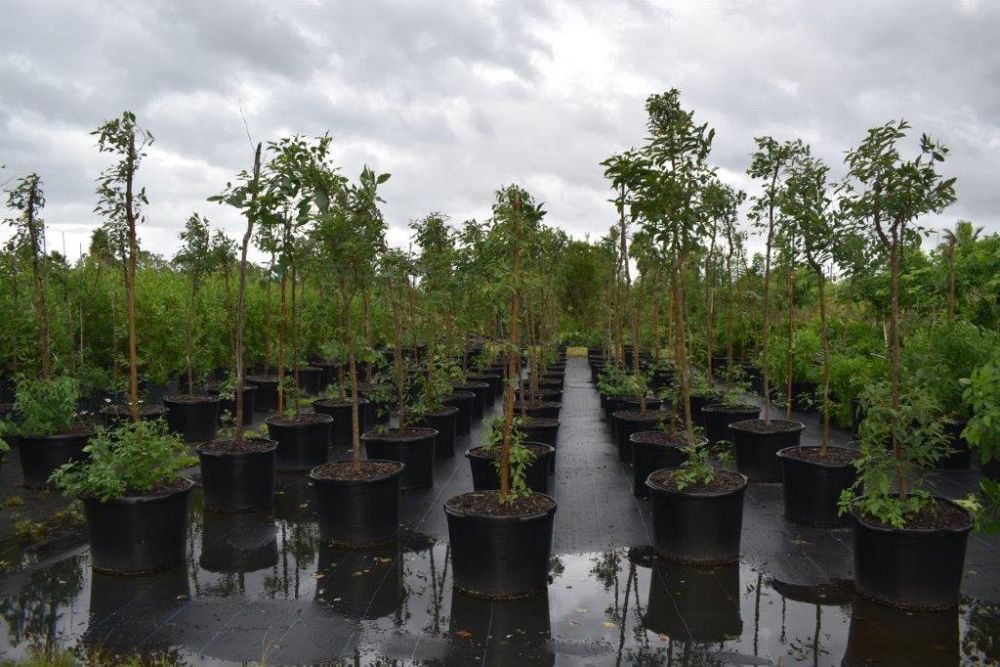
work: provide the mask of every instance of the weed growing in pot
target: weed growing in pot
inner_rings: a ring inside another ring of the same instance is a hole
[[[115,429],[100,429],[84,449],[89,455],[89,460],[71,462],[56,470],[52,479],[57,488],[67,497],[92,497],[102,501],[131,494],[147,493],[175,480],[179,471],[197,463],[197,459],[191,456],[182,439],[170,432],[165,422],[161,420],[128,422]]]

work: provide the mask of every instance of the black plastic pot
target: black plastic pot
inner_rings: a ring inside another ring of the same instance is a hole
[[[448,523],[454,587],[470,595],[492,598],[516,598],[541,593],[547,589],[554,515],[557,507],[553,500],[551,508],[537,514],[514,516],[492,516],[467,513],[451,508],[447,502],[444,507]]]
[[[857,471],[851,463],[831,463],[804,459],[789,455],[792,451],[801,449],[797,446],[783,449],[777,453],[782,475],[785,513],[785,518],[795,523],[823,527],[831,527],[846,524],[847,516],[839,516],[838,504],[842,492],[853,485],[857,477]],[[830,446],[830,450],[851,451],[844,448]]]
[[[270,447],[261,451],[229,452],[214,452],[210,450],[210,443],[198,447],[205,509],[217,512],[248,512],[269,506],[273,503],[275,477],[277,442],[269,441]]]
[[[793,381],[791,389],[792,393],[792,404],[793,410],[809,413],[818,411],[819,407],[816,401],[817,390],[818,386],[816,382],[808,381]]]
[[[764,421],[755,418],[729,423],[729,434],[725,439],[734,442],[735,457],[738,471],[747,476],[751,482],[782,482],[782,465],[777,455],[780,450],[798,446],[802,432],[805,428],[804,423],[781,420],[770,420],[774,430],[760,432],[753,429],[753,425],[763,425]]]
[[[555,419],[545,419],[531,418],[522,423],[520,430],[524,433],[526,441],[536,442],[549,445],[556,449],[557,446],[559,421]],[[555,472],[556,454],[554,450],[550,459],[550,472]]]
[[[244,574],[273,567],[278,563],[279,555],[277,542],[278,528],[269,512],[233,514],[225,514],[206,510],[202,515],[201,550],[198,565],[211,572],[229,574]]]
[[[369,480],[340,480],[327,478],[318,473],[322,467],[314,468],[308,475],[315,488],[317,502],[316,506],[321,535],[324,540],[331,543],[358,547],[383,544],[394,541],[398,536],[400,509],[400,476],[404,469],[403,464],[393,461],[397,468],[389,474]]]
[[[90,544],[91,562],[94,570],[112,574],[138,574],[158,571],[181,564],[185,561],[188,523],[188,503],[193,483],[186,479],[186,488],[171,493],[114,498],[103,502],[93,498],[82,498]]]
[[[500,488],[500,482],[499,473],[496,467],[494,458],[480,455],[485,447],[477,447],[469,450],[465,455],[470,464],[475,491],[490,490],[496,490]],[[550,464],[549,460],[554,453],[555,449],[549,445],[529,442],[525,445],[534,445],[539,448],[543,448],[542,452],[536,454],[536,458],[526,471],[526,483],[531,490],[540,493],[548,493],[549,489]]]
[[[647,479],[653,510],[654,548],[660,556],[672,561],[692,564],[709,565],[729,563],[739,560],[744,495],[748,479],[741,474],[743,484],[734,490],[706,493],[694,493],[665,489]]]
[[[740,637],[743,627],[740,611],[740,565],[736,562],[710,567],[700,567],[654,559],[652,569],[646,610],[643,616],[643,627],[658,634],[697,642],[714,643]]]
[[[102,424],[107,428],[115,428],[120,425],[131,421],[131,414],[128,405],[110,405],[103,408],[99,411]],[[164,418],[166,414],[166,409],[164,406],[145,403],[139,406],[139,416],[141,421],[153,421],[157,419]]]
[[[476,396],[473,392],[458,391],[443,400],[445,404],[454,406],[458,408],[458,413],[456,423],[456,431],[458,435],[470,434],[473,417],[473,405],[476,400]]]
[[[325,361],[312,361],[310,365],[320,369],[321,373],[320,380],[320,391],[333,384],[336,384],[338,380],[338,369],[341,365],[337,362]]]
[[[459,409],[454,406],[448,406],[439,411],[426,413],[421,419],[414,422],[414,426],[435,429],[438,433],[434,448],[435,458],[452,458],[454,454],[455,442],[457,435],[457,420]]]
[[[88,456],[83,450],[94,433],[87,432],[29,437],[23,436],[17,438],[22,473],[25,486],[32,489],[45,489],[48,485],[48,479],[57,468],[71,461],[84,459]]]
[[[709,444],[713,445],[723,440],[732,441],[729,424],[740,421],[755,419],[760,415],[760,408],[749,405],[727,406],[718,404],[704,406],[701,410],[703,418],[705,431]]]
[[[163,399],[163,403],[167,410],[166,419],[169,429],[180,436],[187,442],[204,442],[212,440],[215,436],[217,428],[219,415],[219,398],[211,396],[187,396],[188,400],[180,400],[182,396],[168,396]]]
[[[689,404],[691,412],[692,423],[696,426],[704,428],[706,424],[703,408],[718,401],[719,399],[718,395],[701,396],[691,395],[689,398]]]
[[[522,413],[529,417],[552,419],[558,419],[562,405],[561,403],[547,402],[531,403],[525,404],[520,401],[514,401],[514,415],[519,417]]]
[[[854,549],[854,577],[856,589],[865,596],[881,603],[905,609],[939,610],[953,607],[958,604],[968,536],[972,526],[971,517],[965,527],[958,529],[901,529],[880,527],[859,516],[853,509],[851,515]],[[955,504],[947,500],[938,498],[939,503]]]
[[[629,440],[632,453],[633,475],[633,495],[637,497],[648,497],[649,493],[645,481],[654,471],[666,468],[677,468],[686,458],[680,444],[668,442],[669,438],[664,433],[657,431],[638,431],[632,433]],[[650,442],[644,441],[643,433],[650,434],[661,442]]]
[[[275,415],[264,420],[268,430],[269,438],[277,442],[276,467],[281,470],[308,470],[327,461],[331,426],[334,419],[327,414],[303,414],[296,420],[289,420]]]
[[[324,387],[323,382],[325,375],[322,369],[314,366],[306,366],[298,369],[298,385],[300,389],[308,395],[313,396],[319,395]]]
[[[278,391],[278,381],[276,376],[246,376],[246,383],[251,384],[257,387],[254,404],[255,411],[260,412],[272,412],[277,409]]]
[[[252,425],[254,419],[255,397],[257,390],[256,385],[245,384],[241,393],[243,408],[243,424],[246,426]],[[236,406],[235,399],[223,398],[219,397],[218,410],[219,422],[221,426],[227,412],[231,421],[235,422]],[[216,388],[206,390],[208,394],[214,396],[220,396],[220,390]]]
[[[315,412],[331,416],[333,420],[331,427],[331,444],[336,447],[351,446],[352,442],[352,405],[350,400],[341,401],[337,399],[319,399],[311,402]],[[366,429],[365,414],[368,404],[367,400],[359,398],[359,430],[363,433]]]
[[[401,490],[432,488],[434,480],[435,440],[439,432],[431,428],[407,427],[412,434],[400,435],[396,429],[389,429],[385,431],[370,431],[362,435],[361,439],[364,445],[366,454],[369,459],[397,461],[405,465],[399,481]]]
[[[938,460],[935,464],[935,468],[949,470],[963,470],[969,468],[971,461],[971,448],[967,440],[961,435],[967,425],[964,420],[952,423],[944,423],[944,433],[948,440],[948,444],[952,452]]]
[[[649,410],[643,415],[639,414],[638,410],[626,409],[613,413],[613,430],[619,461],[630,463],[632,459],[632,453],[630,445],[630,437],[635,432],[655,430],[657,425],[668,417],[667,413],[659,410]]]
[[[454,390],[465,392],[470,392],[474,394],[476,399],[472,405],[472,415],[474,419],[482,419],[485,409],[489,406],[488,397],[490,393],[490,386],[488,382],[483,382],[467,381],[466,383],[453,385]]]
[[[467,380],[475,382],[485,382],[488,386],[485,401],[485,406],[489,408],[495,401],[500,392],[502,381],[502,376],[483,373],[484,374],[471,374],[467,376]]]

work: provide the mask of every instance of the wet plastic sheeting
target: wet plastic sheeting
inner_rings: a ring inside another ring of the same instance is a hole
[[[913,615],[857,600],[851,585],[850,532],[805,528],[784,522],[779,485],[753,485],[746,495],[741,563],[719,568],[698,569],[661,562],[651,552],[649,503],[631,495],[631,470],[620,464],[583,359],[568,363],[559,439],[560,462],[551,486],[558,503],[547,594],[522,600],[494,601],[471,598],[454,591],[443,501],[473,486],[465,457],[436,461],[434,489],[402,494],[403,532],[398,545],[374,550],[342,550],[322,543],[316,521],[314,491],[302,474],[278,474],[274,508],[240,516],[204,512],[198,491],[192,500],[187,565],[147,577],[123,578],[92,574],[86,545],[44,554],[21,554],[19,569],[0,575],[0,657],[23,659],[32,647],[100,648],[121,652],[169,652],[191,663],[230,664],[258,661],[274,664],[332,663],[458,665],[761,664],[858,664],[921,665],[996,664],[1000,659],[1000,540],[976,535],[970,539],[961,607],[950,612]],[[975,483],[974,472],[946,472],[934,482],[947,496],[965,496]],[[456,441],[457,454],[480,443],[478,426]],[[810,425],[803,439],[817,431],[814,415],[795,416]],[[16,484],[5,467],[0,482]],[[834,442],[846,442],[848,435],[838,431]]]

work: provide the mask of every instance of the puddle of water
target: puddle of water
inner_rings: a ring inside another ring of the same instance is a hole
[[[397,546],[356,552],[332,547],[321,542],[306,485],[285,486],[273,511],[246,515],[219,515],[202,511],[196,497],[186,566],[148,577],[125,578],[91,574],[87,549],[78,549],[0,579],[0,656],[16,660],[26,657],[32,648],[97,648],[119,652],[168,652],[188,662],[226,664],[266,659],[273,664],[342,659],[365,664],[556,664],[808,664],[996,664],[1000,659],[1000,606],[967,599],[956,611],[931,614],[907,614],[856,598],[849,584],[808,587],[773,580],[744,564],[702,570],[656,560],[648,548],[611,548],[601,552],[555,555],[551,563],[551,583],[546,594],[525,600],[490,602],[452,591],[448,544],[410,533]]]

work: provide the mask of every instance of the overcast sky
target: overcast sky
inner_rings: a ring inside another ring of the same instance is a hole
[[[408,221],[437,210],[456,220],[487,217],[495,188],[516,180],[548,205],[549,221],[577,237],[602,235],[615,218],[599,161],[643,141],[645,96],[677,86],[685,105],[718,130],[712,157],[724,180],[753,191],[744,175],[756,135],[803,139],[841,175],[843,152],[859,142],[868,128],[902,116],[952,148],[945,172],[958,177],[959,199],[935,225],[966,218],[997,232],[1000,200],[1000,1],[966,0],[796,2],[736,0],[671,2],[374,0],[242,2],[234,0],[138,2],[3,0],[0,9],[0,183],[35,170],[45,181],[50,247],[76,256],[96,225],[94,179],[108,162],[88,132],[128,108],[157,139],[139,175],[151,198],[141,236],[146,248],[171,256],[185,218],[201,211],[235,237],[241,222],[228,211],[204,200],[253,159],[240,108],[255,142],[293,133],[334,135],[336,159],[353,178],[364,164],[393,175],[384,190],[392,243],[406,243]]]

